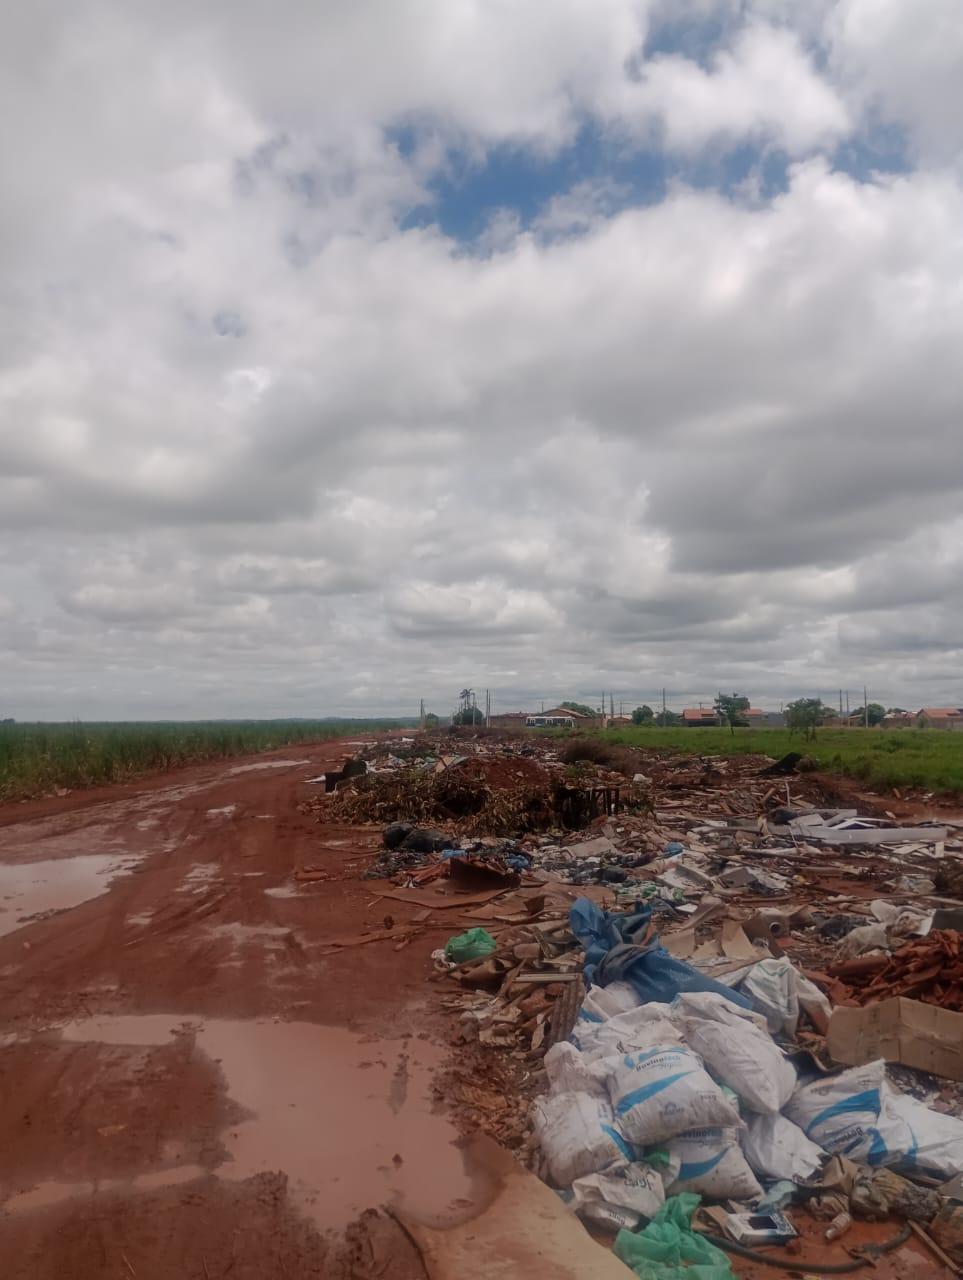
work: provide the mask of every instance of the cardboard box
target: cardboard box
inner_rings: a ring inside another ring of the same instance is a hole
[[[836,1061],[848,1065],[861,1065],[879,1058],[929,1072],[958,1081],[963,1081],[963,1014],[903,997],[895,997],[870,1006],[859,1008],[836,1007],[830,1017],[827,1038],[828,1051]]]

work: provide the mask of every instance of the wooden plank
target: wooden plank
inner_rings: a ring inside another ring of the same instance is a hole
[[[574,982],[578,980],[579,976],[578,972],[537,972],[535,973],[518,973],[513,979],[513,984],[535,985],[548,984],[559,982]]]
[[[807,840],[839,845],[873,845],[889,843],[899,843],[910,840],[933,843],[945,840],[947,835],[946,828],[905,828],[846,830],[835,830],[831,828],[809,828],[802,832]]]
[[[398,888],[390,890],[384,890],[376,895],[381,899],[389,899],[416,906],[440,910],[466,907],[488,902],[507,893],[508,889],[504,888],[471,894],[462,894],[442,893],[416,889]]]

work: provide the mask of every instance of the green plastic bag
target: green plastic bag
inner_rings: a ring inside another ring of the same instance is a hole
[[[495,939],[483,928],[473,928],[462,934],[451,936],[445,947],[445,958],[457,964],[486,957],[496,949]]]
[[[616,1256],[630,1267],[641,1280],[734,1280],[728,1256],[692,1230],[690,1225],[692,1214],[700,1202],[700,1196],[690,1193],[683,1193],[668,1199],[648,1225],[637,1234],[620,1229],[613,1248]]]

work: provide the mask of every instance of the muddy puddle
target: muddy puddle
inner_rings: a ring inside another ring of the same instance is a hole
[[[283,768],[307,765],[310,761],[306,759],[286,759],[282,760],[264,761],[231,767],[227,772],[230,776],[239,775],[259,770]]]
[[[113,879],[130,870],[130,860],[121,860],[115,855],[86,855],[17,864],[0,864],[0,936],[10,933],[29,923],[31,918],[43,913],[71,908],[107,892]]]
[[[431,1077],[444,1052],[420,1039],[368,1040],[343,1029],[299,1023],[185,1019],[177,1014],[85,1019],[60,1028],[63,1040],[137,1046],[168,1043],[172,1034],[193,1037],[194,1049],[220,1065],[228,1094],[249,1116],[218,1135],[229,1156],[212,1170],[177,1164],[166,1170],[132,1171],[129,1180],[93,1186],[45,1182],[6,1202],[6,1212],[24,1211],[95,1191],[137,1191],[210,1175],[238,1182],[264,1172],[285,1172],[292,1201],[323,1230],[340,1230],[365,1209],[389,1204],[429,1226],[452,1225],[478,1214],[491,1196],[484,1176],[471,1170],[453,1125],[432,1106]]]

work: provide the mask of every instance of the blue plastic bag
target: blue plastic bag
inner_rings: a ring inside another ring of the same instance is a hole
[[[653,913],[648,906],[627,915],[605,912],[587,898],[578,898],[570,910],[570,924],[573,932],[585,949],[585,978],[587,983],[605,987],[615,981],[629,982],[638,992],[641,1003],[655,1002],[670,1003],[678,994],[686,992],[715,992],[743,1008],[751,1008],[750,1003],[744,996],[704,975],[692,966],[670,955],[655,938],[642,943]]]

